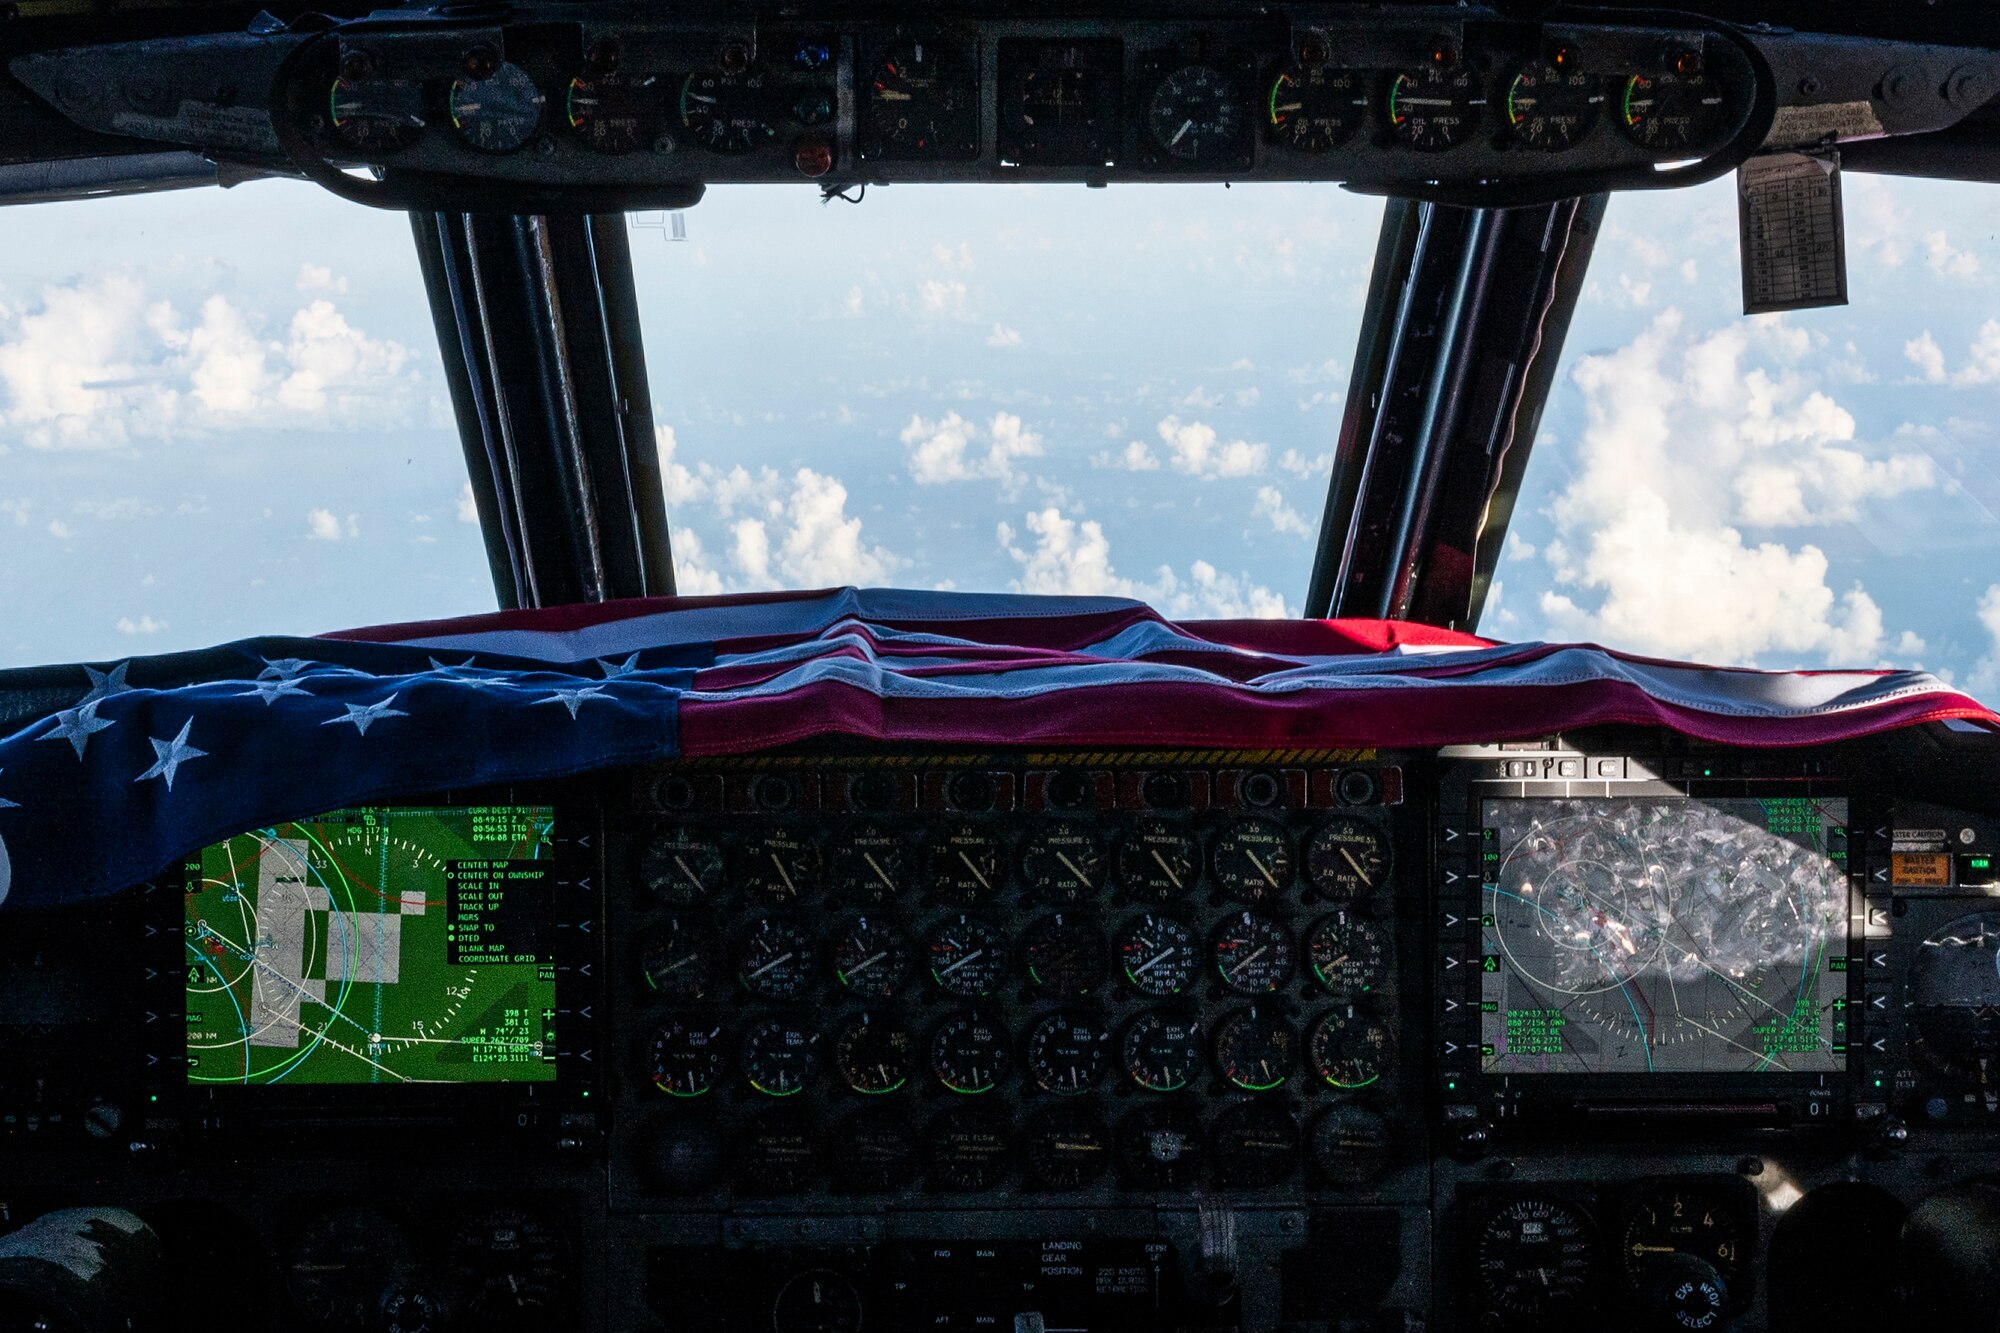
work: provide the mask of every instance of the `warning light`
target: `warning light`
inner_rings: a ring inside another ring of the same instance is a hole
[[[1575,59],[1573,49],[1566,46],[1558,46],[1550,53],[1549,60],[1552,65],[1559,69],[1567,68]]]
[[[1436,46],[1431,54],[1431,62],[1440,66],[1449,66],[1458,62],[1459,54],[1456,48],[1446,43],[1441,43]]]
[[[1697,53],[1690,51],[1684,51],[1677,56],[1674,65],[1675,71],[1685,77],[1691,77],[1701,72],[1701,60]]]

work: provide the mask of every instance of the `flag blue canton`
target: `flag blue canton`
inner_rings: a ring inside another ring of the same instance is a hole
[[[208,650],[107,664],[0,671],[0,899],[10,908],[46,907],[112,892],[152,877],[195,848],[236,833],[361,802],[572,774],[611,765],[667,759],[676,755],[679,698],[712,655],[705,646],[684,646],[560,666],[484,655],[439,654],[397,645],[269,638],[243,641]]]

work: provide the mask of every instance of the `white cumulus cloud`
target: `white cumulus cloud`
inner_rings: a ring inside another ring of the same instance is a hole
[[[1157,423],[1156,432],[1167,449],[1168,463],[1174,470],[1204,479],[1245,477],[1260,474],[1265,470],[1269,452],[1268,445],[1240,440],[1222,441],[1213,427],[1198,421],[1185,422],[1171,415]]]
[[[344,522],[331,511],[325,508],[314,508],[307,515],[307,527],[306,536],[307,540],[337,541],[359,537],[357,515],[349,514]]]
[[[1312,531],[1303,516],[1289,505],[1278,488],[1271,486],[1261,486],[1256,493],[1253,513],[1266,521],[1276,533],[1310,537]]]
[[[914,414],[898,436],[906,449],[906,462],[911,477],[920,485],[936,485],[977,480],[999,480],[1006,494],[1015,494],[1028,478],[1018,465],[1024,460],[1044,455],[1042,436],[1026,428],[1020,417],[1001,410],[983,427],[952,412],[933,422]]]
[[[118,631],[127,635],[148,635],[162,632],[169,627],[165,620],[157,619],[149,614],[144,614],[135,621],[129,617],[122,617],[115,623]]]
[[[1151,580],[1136,580],[1120,575],[1112,562],[1109,538],[1097,520],[1075,520],[1053,505],[1024,516],[1028,545],[1007,522],[997,525],[998,541],[1021,571],[1013,584],[1015,590],[1029,593],[1128,597],[1148,602],[1164,614],[1177,618],[1281,618],[1290,614],[1281,595],[1243,575],[1227,575],[1205,560],[1195,559],[1184,576],[1165,564],[1157,568]]]

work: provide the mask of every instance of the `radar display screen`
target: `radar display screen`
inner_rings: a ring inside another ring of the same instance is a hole
[[[1847,801],[1834,798],[1665,798],[1489,799],[1482,802],[1481,1055],[1485,1074],[1816,1073],[1846,1068]]]
[[[545,806],[509,805],[476,807],[360,807],[246,833],[208,847],[185,863],[187,1078],[193,1084],[355,1084],[545,1082],[556,1080],[556,972],[552,959],[553,813]]]

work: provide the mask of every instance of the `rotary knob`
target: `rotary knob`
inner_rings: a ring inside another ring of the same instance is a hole
[[[1713,1265],[1698,1256],[1681,1252],[1660,1256],[1647,1265],[1639,1283],[1643,1308],[1649,1312],[1648,1327],[1663,1333],[1710,1333],[1727,1327],[1729,1294],[1724,1280]]]

